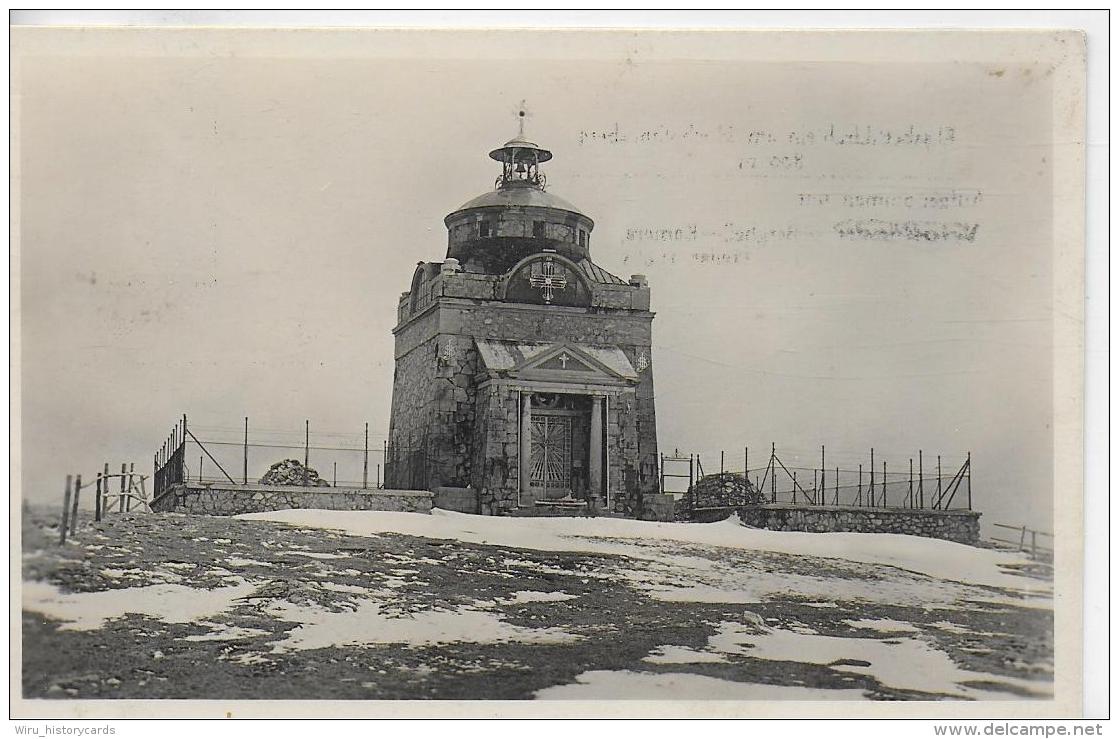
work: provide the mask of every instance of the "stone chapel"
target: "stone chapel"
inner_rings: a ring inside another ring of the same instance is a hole
[[[593,220],[572,204],[548,191],[542,167],[554,155],[524,137],[522,113],[521,134],[488,154],[501,167],[494,189],[467,202],[444,218],[448,234],[447,257],[441,262],[420,262],[399,304],[395,338],[395,367],[385,487],[434,490],[437,505],[463,511],[499,515],[621,515],[660,519],[665,497],[660,495],[651,338],[650,288],[642,274],[620,279],[591,260]]]

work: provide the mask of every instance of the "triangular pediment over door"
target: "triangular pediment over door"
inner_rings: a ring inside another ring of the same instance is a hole
[[[479,339],[478,344],[479,352],[487,368],[509,378],[531,380],[599,384],[628,384],[637,381],[638,375],[625,353],[617,345],[594,345],[564,342],[516,342]]]

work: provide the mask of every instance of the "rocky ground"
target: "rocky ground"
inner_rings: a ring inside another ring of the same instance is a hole
[[[639,537],[572,539],[572,552],[383,532],[360,535],[280,522],[169,514],[128,514],[81,526],[75,538],[59,547],[54,512],[29,509],[23,519],[23,693],[26,698],[414,699],[687,698],[891,700],[1049,698],[1052,692],[1053,618],[1044,577],[1017,560],[1021,589],[949,580],[881,564]],[[473,516],[446,520],[467,530]]]

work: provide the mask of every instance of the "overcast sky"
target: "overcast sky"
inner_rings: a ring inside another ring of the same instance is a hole
[[[591,257],[615,275],[647,274],[655,312],[653,349],[661,451],[701,452],[709,472],[723,449],[739,468],[745,445],[756,467],[774,442],[783,458],[811,466],[827,444],[829,467],[865,465],[870,447],[897,472],[920,450],[954,468],[972,452],[976,507],[991,521],[1051,528],[1053,358],[1051,84],[1041,65],[952,62],[929,52],[925,63],[840,63],[805,53],[801,61],[764,61],[722,53],[685,61],[666,59],[629,38],[602,42],[608,53],[583,54],[551,44],[539,55],[484,52],[456,55],[414,41],[406,52],[379,53],[372,40],[328,52],[285,35],[242,54],[178,42],[119,54],[55,53],[22,59],[18,91],[21,402],[24,495],[53,502],[68,471],[92,475],[102,462],[134,461],[146,472],[169,427],[182,414],[214,440],[235,440],[246,415],[258,440],[299,444],[306,418],[322,444],[360,444],[365,421],[375,448],[387,435],[392,384],[394,308],[418,261],[441,261],[447,248],[443,216],[492,186],[497,167],[485,154],[516,133],[515,110],[528,100],[528,137],[555,153],[545,168],[550,189],[595,219]],[[895,233],[868,239],[866,229],[895,223],[948,237],[931,241]]]

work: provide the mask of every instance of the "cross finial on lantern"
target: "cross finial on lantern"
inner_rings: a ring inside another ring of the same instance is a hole
[[[524,129],[526,119],[529,115],[527,108],[526,101],[522,100],[518,106],[517,115],[519,127],[518,135],[523,138],[525,134]]]

